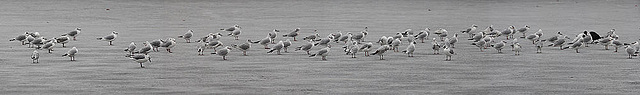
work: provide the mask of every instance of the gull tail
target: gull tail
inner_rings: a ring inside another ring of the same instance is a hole
[[[97,40],[102,40],[104,38],[98,37]]]
[[[313,54],[308,57],[315,57],[316,55],[317,54]]]

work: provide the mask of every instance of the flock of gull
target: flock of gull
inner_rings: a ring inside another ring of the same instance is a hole
[[[509,47],[514,51],[514,55],[520,55],[522,48],[518,39],[527,40],[526,43],[532,42],[536,49],[536,53],[542,53],[543,47],[556,47],[561,50],[568,49],[572,49],[579,53],[579,49],[586,47],[590,44],[602,45],[608,51],[610,46],[615,48],[614,52],[618,52],[618,48],[623,48],[630,58],[637,55],[640,51],[640,46],[638,41],[627,43],[618,40],[619,36],[615,33],[615,29],[612,29],[604,35],[599,35],[596,31],[590,30],[586,30],[573,36],[569,36],[562,33],[560,31],[548,37],[543,37],[542,29],[537,30],[537,32],[527,34],[530,29],[528,25],[518,28],[511,26],[501,30],[494,29],[493,25],[488,26],[484,29],[478,29],[478,25],[474,24],[467,28],[463,29],[458,33],[450,33],[446,30],[441,28],[432,31],[430,28],[426,28],[416,33],[411,29],[406,29],[405,31],[381,37],[376,41],[364,41],[368,34],[368,26],[358,32],[353,32],[342,33],[341,31],[335,32],[323,37],[315,30],[313,34],[304,36],[300,34],[300,28],[296,28],[285,34],[279,34],[281,30],[274,29],[261,39],[249,40],[243,43],[226,45],[220,40],[224,35],[232,37],[238,41],[243,29],[237,24],[229,28],[222,28],[221,32],[211,33],[199,38],[194,36],[193,30],[189,30],[185,33],[176,37],[184,40],[188,43],[191,43],[191,39],[195,39],[197,43],[197,47],[198,55],[203,56],[206,49],[213,49],[213,54],[221,56],[224,61],[233,48],[242,51],[242,55],[246,56],[249,49],[251,49],[253,44],[259,44],[267,50],[267,54],[274,53],[279,55],[283,52],[288,52],[288,48],[293,46],[292,41],[303,40],[303,44],[294,47],[295,51],[304,51],[311,57],[320,56],[326,61],[333,43],[339,44],[344,53],[352,58],[357,58],[357,54],[361,52],[365,56],[378,55],[380,60],[384,60],[384,54],[390,52],[401,52],[405,54],[409,57],[414,57],[413,53],[416,51],[416,44],[431,40],[430,46],[434,54],[444,53],[446,61],[451,61],[452,56],[457,55],[454,51],[455,45],[459,38],[459,33],[469,35],[466,39],[472,42],[471,45],[476,46],[482,53],[486,49],[493,48],[499,53],[503,53],[502,50]],[[61,44],[61,47],[66,47],[65,44],[76,40],[76,38],[81,32],[81,28],[77,28],[58,37],[48,38],[42,36],[37,32],[26,32],[8,41],[17,41],[31,48],[35,48],[31,57],[33,63],[38,63],[40,55],[39,50],[46,50],[49,54],[57,44]],[[133,42],[123,51],[127,52],[126,57],[140,64],[140,68],[144,68],[143,62],[151,62],[150,52],[158,52],[160,48],[166,49],[167,52],[172,53],[171,49],[177,45],[175,37],[143,42],[143,48],[137,48],[137,45]],[[109,45],[113,45],[113,41],[118,37],[118,32],[113,31],[111,34],[96,38],[97,40],[108,41]],[[75,61],[75,56],[78,52],[77,47],[73,47],[61,56],[69,57],[71,61]],[[288,39],[276,41],[279,36]],[[406,45],[405,49],[400,49],[400,45]],[[312,50],[317,50],[312,53]],[[428,38],[433,35],[431,39]]]

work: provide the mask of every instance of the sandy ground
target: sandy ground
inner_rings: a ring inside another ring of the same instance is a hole
[[[510,25],[521,27],[526,24],[531,26],[533,30],[543,29],[547,39],[558,30],[573,36],[583,30],[596,30],[602,34],[614,27],[623,42],[637,41],[639,34],[640,8],[636,6],[640,1],[634,0],[617,0],[571,1],[565,0],[523,1],[496,0],[424,1],[376,1],[364,0],[330,1],[148,1],[111,0],[104,1],[63,1],[17,0],[0,2],[0,36],[6,41],[0,41],[0,93],[7,94],[492,94],[640,94],[639,58],[627,59],[625,53],[616,53],[594,44],[577,54],[573,51],[546,47],[543,54],[536,54],[533,45],[521,38],[525,49],[522,55],[516,57],[508,48],[501,55],[492,49],[482,52],[465,40],[460,41],[455,49],[458,54],[450,61],[444,61],[444,55],[433,55],[428,43],[418,43],[416,57],[410,58],[401,53],[388,53],[385,60],[379,60],[376,56],[352,58],[342,52],[340,48],[332,48],[328,61],[321,61],[319,57],[310,58],[303,52],[289,52],[282,55],[268,54],[256,44],[245,57],[235,49],[225,61],[216,55],[197,56],[196,43],[187,43],[179,38],[173,54],[163,51],[150,53],[154,60],[143,69],[136,63],[124,57],[123,49],[132,41],[140,46],[145,41],[175,37],[191,29],[195,31],[195,36],[200,37],[237,24],[244,28],[239,41],[227,36],[221,39],[226,45],[242,43],[248,39],[260,39],[273,29],[280,29],[286,33],[296,28],[302,28],[301,36],[312,35],[312,30],[317,29],[322,37],[338,31],[357,32],[367,25],[371,34],[365,39],[371,41],[383,36],[388,36],[409,28],[415,31],[428,27],[434,29],[443,28],[455,33],[473,24],[479,24],[481,29],[493,24],[500,31]],[[70,31],[80,26],[83,30],[77,41],[70,42],[65,49],[58,45],[52,54],[43,53],[39,64],[31,64],[29,57],[33,49],[6,40],[28,31],[36,31],[49,38]],[[113,46],[108,46],[107,42],[94,40],[117,30],[120,34]],[[80,50],[76,62],[64,57],[59,57],[71,47],[76,47]],[[298,46],[305,42],[297,41],[292,46]],[[461,34],[461,39],[466,39],[467,35]],[[408,43],[404,43],[400,48],[404,49]],[[333,43],[336,47],[342,45]]]

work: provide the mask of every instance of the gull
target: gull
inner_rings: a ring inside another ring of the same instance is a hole
[[[432,41],[432,47],[434,54],[439,54],[439,51],[442,46],[441,45],[439,42],[437,42],[436,38],[433,38]]]
[[[559,39],[561,38],[559,37],[563,37],[563,34],[559,31],[558,30],[557,35],[554,36],[547,39],[546,40],[546,41],[554,43],[552,42],[554,42]]]
[[[430,33],[430,29],[428,28],[423,29],[425,30],[421,30],[421,32],[420,32],[416,35],[415,36],[416,39],[420,39],[422,44],[423,42],[424,44],[424,40],[428,38],[426,37],[428,37]]]
[[[238,25],[236,23],[233,27],[224,29],[225,28],[219,29],[227,32],[231,32],[227,35],[230,36],[232,36],[236,39],[234,40],[238,40],[238,36],[241,32],[240,28],[241,29],[242,28]]]
[[[362,47],[361,45],[359,50],[364,52],[364,56],[369,56],[369,50],[370,52],[372,45],[373,47],[373,43],[369,42],[362,44]]]
[[[219,33],[210,33],[206,36],[201,38],[197,41],[195,42],[202,42],[200,41],[205,42],[214,41],[219,40],[222,36],[222,34],[218,32]]]
[[[50,40],[40,48],[43,48],[48,50],[48,53],[52,53],[50,52],[53,51],[53,47],[55,47],[55,43],[57,43],[56,40],[52,39],[53,40]],[[40,49],[39,47],[38,49]]]
[[[585,46],[585,47],[589,47],[588,44],[593,43],[593,39],[591,35],[591,33],[590,35],[587,31],[583,32],[587,35],[585,36],[584,36],[582,41]]]
[[[445,53],[446,59],[444,60],[449,61],[451,61],[452,55],[456,55],[456,53],[454,53],[454,50],[446,46],[444,46],[444,48],[443,52]]]
[[[114,31],[112,33],[103,37],[98,37],[97,40],[109,41],[109,45],[113,45],[112,42],[113,41],[115,40],[118,34],[118,32]]]
[[[75,41],[77,36],[78,36],[81,31],[81,28],[76,28],[76,29],[67,33],[60,35],[63,36],[68,36],[73,37],[74,42]]]
[[[136,51],[134,51],[136,48],[136,44],[132,41],[129,46],[125,49],[123,50],[129,52],[131,54],[132,54]]]
[[[283,43],[283,48],[285,52],[288,52],[288,47],[290,47],[292,45],[292,41],[291,43],[290,39],[286,39]]]
[[[222,56],[223,60],[227,60],[226,57],[231,50],[231,47],[227,46],[226,45],[223,49],[216,51],[218,52],[212,53],[220,56]]]
[[[162,40],[160,39],[156,40],[155,40],[149,43],[148,44],[152,47],[153,51],[159,52],[157,51],[159,51],[158,48],[163,44],[164,44]]]
[[[461,31],[461,33],[467,33],[471,39],[473,31],[477,31],[476,30],[478,26],[476,24],[472,24],[471,27],[470,27],[466,29]]]
[[[144,42],[143,43],[144,47],[143,47],[134,53],[141,53],[145,54],[145,55],[149,53],[149,51],[153,48],[149,43],[148,41]]]
[[[301,50],[306,51],[306,52],[309,56],[311,54],[309,52],[314,45],[312,42],[307,42],[309,43],[304,44],[295,48],[297,49],[295,51]]]
[[[313,45],[315,46],[319,46],[320,45],[328,47],[331,47],[330,43],[331,39],[328,37],[332,36],[330,35],[326,38],[322,38],[317,42]]]
[[[168,38],[167,40],[162,42],[163,44],[159,46],[161,47],[165,47],[168,52],[171,53],[172,53],[171,48],[172,48],[178,43],[176,43],[174,38]]]
[[[375,43],[379,43],[381,45],[386,45],[390,42],[387,41],[390,39],[385,36],[383,36]]]
[[[627,57],[630,59],[632,59],[632,56],[636,54],[636,52],[635,48],[631,47],[630,45],[626,45],[625,48],[626,51],[629,56]]]
[[[474,45],[476,46],[481,50],[479,51],[483,52],[483,49],[486,43],[484,40],[481,40],[477,42],[474,42],[470,45]]]
[[[64,56],[70,57],[71,61],[75,61],[75,56],[78,52],[78,49],[76,47],[72,47],[68,52],[61,56],[65,57]]]
[[[39,63],[39,59],[40,55],[38,51],[36,50],[34,50],[31,56],[32,62],[33,63]]]
[[[400,46],[401,42],[401,41],[398,37],[398,39],[393,40],[390,45],[391,45],[392,49],[393,50],[395,51],[393,52],[398,52],[401,51],[397,48]]]
[[[362,33],[357,33],[352,35],[351,40],[354,40],[360,42],[364,42],[364,39],[368,33],[368,27],[364,27],[366,28],[360,32]]]
[[[357,41],[356,43],[354,40],[353,45],[349,46],[346,51],[347,56],[348,55],[351,55],[351,58],[356,58],[356,54],[359,50],[360,48],[357,43]]]
[[[562,48],[565,49],[570,48],[575,49],[576,53],[579,53],[578,49],[582,47],[583,43],[582,39],[583,41],[583,38],[578,38],[579,40],[575,43],[574,43],[570,46]],[[587,35],[583,35],[581,36],[585,36]]]
[[[553,44],[547,46],[560,47],[561,50],[563,50],[563,45],[565,44],[566,40],[567,38],[568,40],[568,37],[561,35],[562,36],[558,36],[557,38],[553,43]]]
[[[493,26],[494,25],[491,25],[489,26],[485,29],[480,32],[483,32],[485,34],[487,34],[494,31]]]
[[[322,60],[327,60],[326,57],[327,55],[328,57],[328,53],[330,49],[330,47],[326,47],[324,48],[319,50],[315,53],[310,55],[309,57],[322,56]]]
[[[62,47],[66,47],[65,44],[69,42],[70,42],[70,38],[67,36],[63,36],[59,37],[53,39],[57,41],[57,43],[63,44],[62,45]]]
[[[495,38],[496,37],[498,36],[490,35],[485,37],[481,40],[484,40],[485,43],[483,47],[485,49],[487,49],[488,46],[489,48],[491,44],[489,43],[493,43]]]
[[[273,44],[275,44],[275,39],[277,36],[277,35],[280,31],[276,29],[274,29],[273,32],[269,32],[268,35],[268,37],[272,40],[270,42]]]
[[[445,37],[449,36],[447,34],[447,30],[443,29],[444,28],[440,28],[434,32],[434,34],[439,35],[439,36],[442,42],[444,40],[444,36]]]
[[[492,45],[490,45],[496,49],[498,53],[502,53],[502,51],[501,51],[504,47],[506,43],[506,42],[507,41],[503,40],[500,42]]]
[[[32,42],[31,40],[30,45],[36,45],[37,47],[38,48],[42,47],[40,46],[44,44],[45,39],[42,37],[37,37],[39,38],[35,38]]]
[[[615,39],[611,41],[611,46],[612,44],[615,48],[615,51],[613,52],[618,52],[618,48],[624,45],[624,43],[616,39]]]
[[[587,37],[583,35],[587,35],[588,34],[587,30],[584,30],[584,32],[580,33],[577,34],[573,41],[569,42],[568,44],[576,43],[577,41],[582,40],[583,40],[583,38]]]
[[[410,43],[415,41],[415,37],[413,35],[409,35],[405,38],[408,40],[406,41]]]
[[[303,40],[307,40],[314,41],[317,39],[315,38],[319,38],[319,33],[318,35],[317,30],[314,30],[314,34],[312,35],[307,36],[303,38]]]
[[[534,45],[535,43],[535,41],[539,40],[541,38],[542,34],[542,29],[540,29],[535,33],[531,34],[525,37],[526,39],[531,40]]]
[[[404,50],[402,52],[407,54],[409,58],[410,57],[414,57],[413,54],[415,50],[415,46],[416,42],[411,42],[408,47]]]
[[[615,33],[615,29],[611,29],[608,33],[607,31],[607,36],[605,37],[612,37],[613,39],[617,39],[620,37]]]
[[[604,37],[606,38],[602,38],[595,41],[594,43],[599,44],[604,46],[605,50],[609,50],[608,46],[609,46],[614,39],[611,37]]]
[[[190,43],[190,40],[193,35],[193,30],[188,30],[185,34],[181,35],[178,35],[178,38],[181,38],[186,39],[184,40],[188,43]]]
[[[300,28],[297,28],[291,32],[287,34],[284,34],[283,37],[293,37],[294,41],[298,41],[296,40],[296,36],[300,35],[299,34]]]
[[[342,31],[338,31],[337,33],[332,33],[331,36],[332,34],[334,39],[335,38],[334,40],[337,44],[338,42],[342,36],[343,36]]]
[[[389,45],[383,45],[381,46],[375,50],[375,52],[370,55],[376,55],[376,54],[380,56],[380,60],[384,60],[383,56],[383,52],[384,53],[391,48],[390,47]]]
[[[521,28],[517,29],[518,32],[522,33],[522,34],[521,38],[525,38],[525,34],[527,31],[528,30],[531,28],[527,25],[526,25]]]
[[[456,33],[452,36],[454,37],[449,38],[445,38],[445,45],[447,45],[452,48],[455,48],[455,44],[458,40],[458,34]]]
[[[197,47],[197,51],[199,56],[205,55],[204,54],[204,52],[208,45],[207,46],[208,42],[198,42]],[[215,51],[215,48],[214,49]]]
[[[21,45],[25,45],[25,43],[27,36],[26,34],[21,34],[23,35],[18,35],[18,36],[14,38],[9,40],[10,41],[20,41],[21,43]]]
[[[473,42],[477,42],[478,41],[483,39],[481,38],[484,38],[486,36],[484,32],[478,32],[474,34],[473,37],[472,37],[467,40],[473,40]]]
[[[41,37],[40,33],[38,32],[29,32],[31,33],[28,32],[26,33],[36,38]]]
[[[545,40],[536,40],[535,42],[534,40],[534,44],[536,48],[536,53],[542,53],[542,48],[544,45]]]
[[[284,46],[284,42],[282,41],[280,41],[273,46],[272,47],[267,53],[272,53],[273,51],[277,51],[277,55],[281,55],[281,53],[280,53]]]
[[[396,35],[390,37],[393,37],[393,39],[398,39],[403,38],[403,34],[399,32],[397,32]]]
[[[513,52],[514,50],[513,44],[518,43],[519,43],[517,39],[518,38],[514,38],[511,42],[512,50]]]
[[[505,36],[507,40],[510,38],[512,38],[513,35],[511,34],[515,32],[515,27],[513,26],[509,26],[509,27],[501,32],[502,35],[507,35]]]
[[[341,41],[345,43],[347,43],[347,42],[349,39],[350,38],[354,35],[350,32],[349,32],[345,35],[341,36],[339,38],[338,37],[336,42],[337,44],[340,40]]]
[[[411,30],[413,29],[407,29],[402,33],[403,37],[409,37],[407,36],[412,35],[415,33]]]
[[[206,43],[205,46],[207,48],[211,48],[215,51],[213,52],[217,52],[217,48],[224,45],[221,41],[217,40],[219,41],[211,41]]]
[[[248,40],[248,42],[253,43],[259,43],[259,44],[264,46],[264,49],[270,49],[268,46],[268,45],[271,41],[271,38],[270,37],[266,37],[258,41],[254,41]]]
[[[247,50],[251,47],[251,43],[244,43],[239,45],[233,44],[232,47],[234,47],[242,51],[244,56],[247,56],[246,51],[247,53]]]
[[[126,57],[128,57],[132,60],[138,63],[139,63],[141,68],[145,68],[146,67],[142,64],[148,61],[149,62],[151,62],[151,57],[149,55],[143,54],[130,54]]]
[[[515,43],[513,46],[514,47],[515,55],[520,55],[521,49],[521,45],[519,43]]]

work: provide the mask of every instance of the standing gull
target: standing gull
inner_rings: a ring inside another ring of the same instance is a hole
[[[259,44],[264,46],[264,49],[269,49],[268,45],[271,41],[271,38],[270,37],[266,37],[260,40],[256,41],[247,40],[249,41],[247,42],[254,43],[259,43]]]
[[[322,38],[317,42],[313,45],[316,46],[320,46],[318,45],[329,47],[331,47],[330,43],[331,41],[330,36],[332,35],[330,35],[326,38]]]
[[[31,56],[32,62],[33,63],[39,63],[39,59],[40,55],[38,51],[36,50],[34,50]]]
[[[356,54],[360,49],[360,48],[357,43],[357,41],[356,43],[354,40],[353,45],[349,46],[346,51],[347,56],[348,55],[351,55],[351,58],[356,58]]]
[[[531,28],[527,25],[526,25],[523,27],[516,30],[521,33],[522,33],[522,34],[521,38],[525,38],[525,33]]]
[[[513,45],[514,49],[515,55],[520,55],[521,49],[521,45],[518,43],[516,43]]]
[[[626,45],[625,48],[626,51],[628,55],[629,60],[630,59],[632,59],[632,56],[636,54],[636,52],[635,48],[631,47],[630,45]]]
[[[81,31],[81,28],[76,28],[76,29],[67,33],[61,35],[64,36],[68,36],[73,37],[74,42],[75,41],[77,36],[78,36]]]
[[[542,53],[542,49],[544,45],[545,40],[537,40],[534,42],[536,49],[536,53]]]
[[[296,41],[298,40],[296,38],[299,34],[300,28],[297,28],[295,29],[291,32],[287,34],[284,34],[283,37],[293,37],[293,40]]]
[[[123,50],[130,53],[131,54],[133,54],[134,53],[136,48],[137,48],[135,43],[132,41],[129,46],[125,49]]]
[[[451,59],[453,54],[454,56],[456,54],[453,49],[450,48],[446,46],[444,46],[444,48],[443,52],[445,53],[446,59],[444,60],[449,61],[453,60]]]
[[[177,36],[179,37],[177,38],[182,38],[186,40],[187,43],[190,43],[190,40],[193,35],[193,30],[188,30],[185,34]]]
[[[398,39],[394,39],[391,43],[390,45],[391,45],[393,51],[394,49],[394,52],[398,52],[401,50],[398,49],[401,44],[401,41],[399,37]]]
[[[354,40],[359,42],[363,42],[364,40],[364,39],[368,33],[368,27],[364,27],[366,28],[360,32],[362,33],[357,33],[353,34],[353,37],[352,35],[351,40]]]
[[[338,43],[339,39],[340,38],[341,38],[343,34],[342,35],[342,31],[338,31],[337,33],[332,33],[331,36],[332,34],[334,39],[335,37],[334,42]]]
[[[69,42],[70,42],[71,39],[67,36],[60,36],[62,37],[53,38],[58,41],[56,42],[62,44],[62,47],[66,47],[65,44]]]
[[[290,39],[286,39],[283,43],[283,46],[284,52],[288,52],[288,46],[289,48],[292,44],[292,41],[291,43]]]
[[[25,45],[26,38],[27,38],[26,34],[21,34],[23,35],[18,35],[18,36],[14,38],[9,40],[10,41],[20,41],[21,43],[21,45]]]
[[[158,52],[159,51],[158,48],[163,44],[164,44],[162,40],[160,39],[156,40],[155,40],[149,43],[148,44],[152,47],[153,51]]]
[[[126,57],[128,57],[132,60],[138,63],[139,63],[141,68],[145,68],[146,67],[142,64],[148,61],[149,62],[151,62],[151,57],[149,55],[143,54],[131,54]]]
[[[618,52],[618,48],[619,48],[624,45],[624,43],[616,39],[615,39],[611,41],[611,46],[612,44],[615,48],[615,51],[613,52]]]
[[[579,53],[578,49],[582,47],[583,45],[583,38],[578,38],[579,40],[575,43],[571,44],[571,46],[566,47],[562,48],[565,49],[570,48],[575,49],[576,53]],[[581,36],[585,36],[587,35],[583,35]]]
[[[71,61],[75,61],[75,56],[77,52],[78,54],[78,49],[76,47],[72,47],[68,52],[61,56],[65,57],[64,56],[70,57]]]
[[[176,43],[174,38],[168,38],[167,40],[162,42],[164,44],[160,45],[160,47],[164,47],[169,53],[172,53],[171,48],[174,48],[172,47],[176,46],[177,43]]]
[[[50,40],[45,44],[41,47],[48,50],[48,53],[52,53],[50,52],[53,51],[53,47],[55,47],[55,43],[58,43],[56,41],[58,40],[52,39]]]
[[[534,45],[536,40],[537,41],[541,38],[542,34],[542,30],[540,29],[535,33],[531,34],[525,37],[526,39],[531,40]]]
[[[219,50],[215,53],[214,54],[221,56],[222,56],[223,60],[227,60],[226,57],[231,50],[231,47],[227,46],[226,45],[223,49]]]
[[[326,47],[324,48],[319,50],[315,53],[310,55],[309,57],[322,56],[321,60],[322,59],[323,60],[327,60],[326,57],[327,55],[328,57],[328,53],[330,49],[330,47]]]
[[[304,44],[295,48],[297,49],[295,51],[301,50],[306,51],[307,54],[310,55],[310,52],[309,52],[312,48],[314,45],[312,42],[307,42],[309,43]]]
[[[407,54],[409,58],[410,57],[414,57],[413,54],[415,50],[415,46],[416,42],[411,42],[408,47],[404,50],[402,52]]]
[[[502,53],[502,51],[501,51],[504,47],[506,43],[507,42],[503,40],[503,41],[500,42],[492,45],[490,46],[494,47],[497,51],[498,53]]]
[[[277,35],[280,31],[276,29],[274,29],[273,32],[269,32],[268,35],[268,37],[272,40],[270,42],[273,44],[275,44],[275,39],[277,36]]]
[[[375,52],[370,55],[376,55],[376,54],[380,56],[380,60],[384,60],[383,55],[386,51],[390,49],[390,46],[388,45],[384,45],[380,46],[379,48],[377,48]]]
[[[234,47],[242,51],[244,56],[247,56],[247,53],[246,53],[249,48],[251,47],[251,43],[244,43],[239,45],[233,44],[232,47]]]
[[[229,32],[228,36],[232,36],[236,39],[234,40],[238,40],[239,37],[238,36],[240,35],[241,31],[241,27],[239,25],[235,24],[233,27],[224,29],[225,28],[219,29],[227,32]]]
[[[455,48],[455,44],[458,40],[458,34],[456,33],[452,36],[454,37],[449,38],[445,38],[445,44],[449,46],[451,48]]]
[[[469,36],[471,38],[474,31],[476,31],[476,30],[478,26],[476,24],[472,24],[471,27],[470,27],[466,29],[461,31],[461,33],[467,33]]]
[[[30,45],[34,45],[38,47],[35,48],[42,48],[40,47],[44,44],[45,40],[43,37],[38,37],[34,39],[34,40],[30,42]]]
[[[437,38],[432,38],[432,46],[433,54],[439,54],[439,51],[442,46],[441,45],[436,39]]]
[[[144,47],[143,47],[134,53],[141,53],[145,54],[145,55],[149,53],[149,50],[150,52],[153,47],[148,43],[150,42],[146,41],[147,42],[143,42]]]
[[[472,43],[472,45],[478,46],[477,47],[481,50],[479,51],[483,52],[483,49],[486,43],[484,40],[480,40],[480,41]]]
[[[349,31],[346,35],[340,36],[341,37],[337,38],[336,42],[337,44],[340,40],[341,41],[345,43],[347,43],[347,42],[349,39],[350,38],[354,35],[350,32]]]
[[[415,38],[421,40],[421,43],[424,43],[424,40],[427,39],[430,33],[430,29],[428,28],[423,29],[425,30],[421,30],[421,32],[419,32],[416,36],[415,34]]]
[[[273,46],[272,47],[267,53],[273,53],[271,52],[276,51],[277,55],[281,55],[281,51],[284,47],[284,42],[282,41],[280,41]]]
[[[204,52],[207,47],[208,43],[206,42],[198,42],[197,47],[198,56],[199,55],[201,56],[204,55]]]
[[[448,34],[447,30],[443,29],[444,28],[440,28],[433,33],[439,36],[441,41],[444,41],[444,38],[448,36],[447,34]]]
[[[359,50],[363,51],[364,52],[364,56],[369,56],[369,52],[371,49],[373,45],[373,43],[369,42],[362,44],[362,47],[361,45]]]
[[[314,30],[314,34],[312,35],[307,36],[302,39],[304,40],[315,41],[317,37],[318,39],[319,37],[319,35],[317,31],[318,30]]]
[[[109,45],[113,45],[112,42],[113,41],[115,40],[118,34],[118,32],[114,31],[112,33],[103,37],[98,37],[97,40],[99,40],[108,41],[109,43]]]

